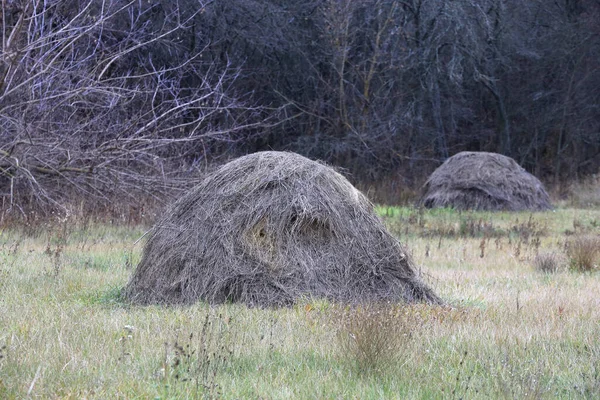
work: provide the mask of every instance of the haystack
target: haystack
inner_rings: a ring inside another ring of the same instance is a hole
[[[389,233],[374,212],[372,204],[341,175],[329,167],[292,153],[278,152],[261,152],[236,159],[206,176],[200,184],[176,203],[153,229],[143,251],[142,259],[123,293],[132,301],[142,303],[190,304],[200,299],[212,303],[229,301],[258,306],[289,305],[302,296],[326,298],[338,301],[393,300],[440,302],[439,298],[420,279],[413,263],[403,246]]]
[[[423,206],[428,208],[443,207],[451,207],[457,209],[518,211],[525,210],[547,210],[552,208],[549,197],[541,182],[518,165],[516,161],[511,158],[496,153],[480,152],[462,152],[451,157],[435,170],[423,187],[423,194],[419,202]]]

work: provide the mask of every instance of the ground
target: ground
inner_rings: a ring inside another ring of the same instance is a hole
[[[540,213],[478,213],[379,207],[379,211],[391,231],[408,247],[427,281],[448,304],[444,306],[385,304],[352,309],[320,299],[303,299],[293,307],[281,309],[253,309],[231,304],[213,307],[200,303],[190,307],[130,306],[121,300],[120,292],[140,256],[145,228],[83,223],[67,220],[37,227],[13,227],[0,233],[0,398],[202,398],[359,398],[600,398],[600,274],[593,263],[590,271],[582,271],[572,264],[573,254],[567,251],[578,237],[600,235],[600,210],[564,209]],[[540,272],[535,255],[551,252],[556,256],[557,272]]]

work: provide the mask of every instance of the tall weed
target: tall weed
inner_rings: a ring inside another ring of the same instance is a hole
[[[368,303],[353,307],[339,308],[334,309],[334,319],[338,324],[337,338],[340,351],[343,357],[355,367],[360,374],[378,373],[399,362],[408,354],[413,334],[413,317],[410,307],[385,303]]]

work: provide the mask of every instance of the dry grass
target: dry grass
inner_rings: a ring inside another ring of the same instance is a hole
[[[443,207],[450,207],[461,210],[469,209],[478,210],[503,210],[514,211],[533,210],[538,211],[551,209],[550,198],[543,185],[537,178],[527,172],[512,159],[496,153],[478,152],[460,152],[447,160],[437,169],[431,175],[423,187],[423,193],[418,203],[428,208]]]
[[[387,230],[375,213],[371,203],[341,175],[331,168],[293,153],[277,152],[259,152],[229,162],[204,178],[200,184],[177,202],[155,226],[144,249],[142,258],[125,290],[125,295],[135,303],[189,304],[202,300],[212,303],[239,302],[255,306],[291,305],[302,296],[325,297],[335,301],[356,302],[375,300],[440,302],[439,298],[421,280],[406,250]]]
[[[337,339],[341,357],[350,363],[360,374],[383,373],[397,362],[402,362],[404,356],[410,352],[410,344],[417,319],[413,316],[412,308],[388,303],[370,303],[351,307],[334,307],[330,313],[337,326]]]
[[[565,268],[565,257],[561,254],[556,251],[545,251],[540,253],[534,257],[532,263],[535,270],[546,273],[555,273]]]
[[[569,258],[571,268],[578,271],[590,271],[598,269],[600,264],[600,236],[596,234],[594,235],[579,235],[568,241],[567,246],[567,254]]]
[[[566,210],[532,215],[533,222],[547,225],[544,236],[525,238],[509,228],[529,219],[529,214],[485,213],[462,215],[440,210],[423,212],[421,228],[416,220],[402,239],[412,251],[416,265],[427,266],[428,281],[452,307],[418,304],[386,309],[357,323],[365,333],[384,323],[391,342],[376,340],[366,347],[397,349],[387,361],[374,363],[376,373],[361,373],[354,360],[359,356],[339,357],[340,307],[324,299],[307,298],[286,309],[259,309],[233,303],[213,307],[201,302],[186,307],[130,306],[120,298],[120,288],[125,284],[141,254],[141,246],[130,247],[144,230],[125,230],[119,227],[96,226],[86,231],[69,231],[61,252],[59,275],[53,274],[53,258],[44,253],[49,242],[53,253],[61,238],[49,231],[32,238],[15,231],[0,231],[0,399],[35,398],[186,398],[217,397],[227,399],[254,398],[401,398],[405,399],[442,398],[596,398],[600,397],[600,274],[565,270],[543,275],[530,267],[536,254],[561,249],[574,220],[589,235],[600,233],[592,221],[600,219],[600,210]],[[422,236],[419,230],[464,218],[487,221],[506,234],[486,241],[485,255],[481,257],[481,236]],[[406,319],[377,321],[379,316],[395,310],[406,312]],[[397,217],[413,214],[413,210],[398,210]]]
[[[600,174],[596,174],[588,177],[582,181],[574,182],[568,189],[569,203],[571,207],[586,208],[596,208],[600,207]]]

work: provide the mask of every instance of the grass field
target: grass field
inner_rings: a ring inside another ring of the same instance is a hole
[[[319,299],[305,299],[290,309],[251,309],[231,304],[214,307],[203,304],[181,308],[129,306],[120,299],[120,292],[140,256],[143,241],[135,244],[145,228],[99,225],[84,229],[72,220],[32,229],[18,228],[2,231],[0,238],[0,398],[161,398],[218,398],[237,399],[328,398],[353,399],[380,398],[508,398],[600,398],[600,279],[598,254],[592,254],[592,265],[579,265],[576,243],[581,237],[596,238],[600,235],[600,210],[561,209],[544,213],[460,213],[449,210],[421,211],[408,208],[378,208],[390,230],[408,246],[430,285],[450,304],[445,307],[390,305],[375,305],[354,310]],[[536,255],[550,253],[558,272],[541,272]],[[595,252],[589,246],[580,251]]]

